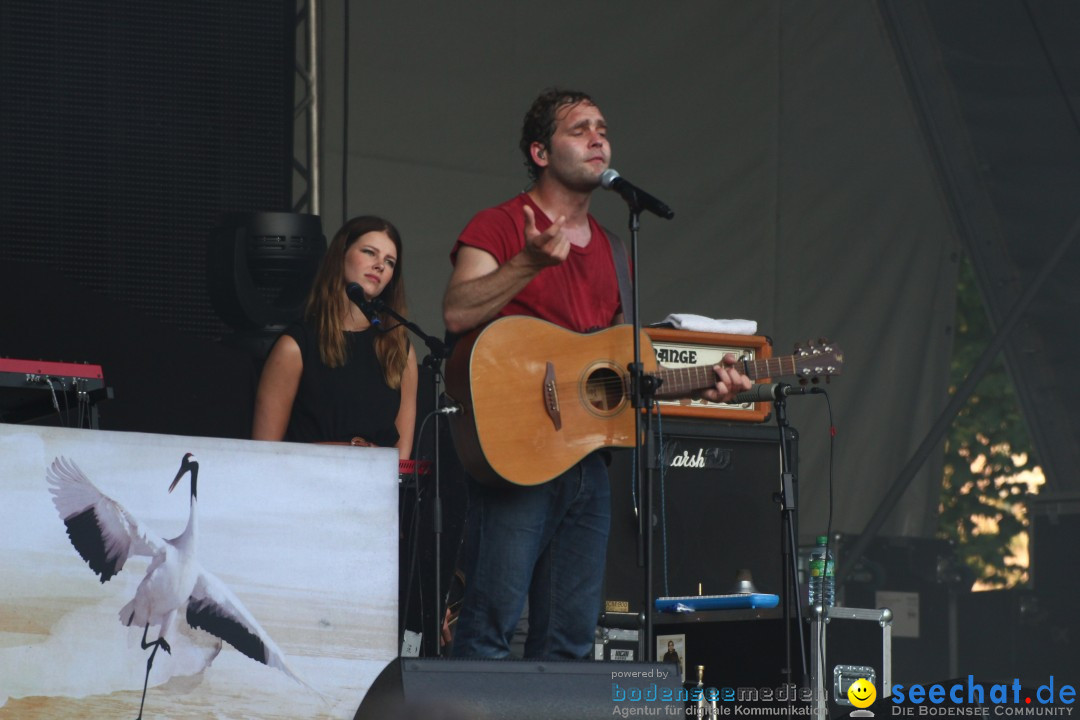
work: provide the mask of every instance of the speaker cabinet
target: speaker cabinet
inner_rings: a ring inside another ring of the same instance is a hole
[[[654,542],[653,597],[696,595],[700,586],[702,594],[732,593],[738,570],[749,569],[758,592],[781,594],[783,573],[781,550],[781,511],[775,497],[780,488],[781,461],[779,429],[771,425],[729,425],[706,421],[664,419],[655,436],[663,459],[655,465],[653,506]],[[605,611],[641,613],[644,590],[644,569],[638,566],[637,498],[633,490],[633,452],[621,452],[615,455],[610,470],[612,493],[612,523],[607,558]],[[786,439],[793,474],[797,466],[797,432],[788,429]]]
[[[423,718],[430,720],[582,720],[611,718],[618,708],[636,708],[638,713],[661,717],[682,717],[685,703],[679,699],[682,688],[674,665],[615,662],[565,661],[417,659],[398,658],[390,663],[375,680],[356,712],[354,720],[386,720],[390,718]]]
[[[1037,687],[1047,682],[1050,675],[1075,685],[1080,651],[1080,620],[1077,616],[1075,599],[1062,603],[1027,589],[1014,589],[964,593],[958,596],[958,630],[959,650],[958,667],[962,674],[971,673],[977,678],[1003,682],[1018,679],[1024,687]]]
[[[1064,572],[1063,569],[1075,565],[1075,550],[1080,544],[1080,493],[1043,493],[1027,501],[1030,524],[1030,561],[1031,585],[1039,595],[1049,598],[1055,596],[1075,598],[1080,594],[1080,579],[1075,572]]]

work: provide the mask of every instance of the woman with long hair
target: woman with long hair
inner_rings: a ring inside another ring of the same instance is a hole
[[[340,442],[398,448],[402,460],[411,455],[416,407],[417,361],[405,329],[390,317],[379,317],[378,328],[349,299],[345,289],[351,282],[360,285],[367,300],[378,298],[389,308],[405,317],[406,307],[400,234],[390,222],[374,216],[360,216],[347,221],[333,238],[320,265],[307,301],[304,319],[287,328],[270,351],[261,376],[256,397],[252,438],[304,442]]]

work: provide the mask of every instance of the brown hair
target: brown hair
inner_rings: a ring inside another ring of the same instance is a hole
[[[525,158],[525,164],[533,181],[539,179],[541,167],[536,164],[531,155],[531,146],[533,142],[538,142],[548,149],[555,128],[556,116],[560,108],[582,102],[595,103],[589,95],[583,92],[558,88],[548,88],[534,100],[524,119],[519,146]]]
[[[348,221],[338,230],[327,249],[314,280],[307,302],[305,317],[315,327],[321,359],[328,367],[342,367],[346,361],[344,322],[348,301],[345,290],[344,263],[346,252],[358,238],[369,232],[385,232],[395,245],[397,260],[390,281],[379,296],[388,307],[404,317],[407,313],[403,272],[404,267],[402,245],[399,232],[390,221],[374,216],[359,216]],[[377,333],[374,342],[376,355],[380,363],[386,383],[390,388],[399,388],[407,361],[409,348],[407,330],[398,326],[388,331]],[[379,317],[385,326],[395,326],[397,321],[387,317]]]

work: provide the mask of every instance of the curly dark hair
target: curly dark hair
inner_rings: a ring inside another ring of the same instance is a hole
[[[556,116],[560,108],[581,102],[596,103],[589,95],[583,92],[554,87],[545,90],[535,99],[524,118],[519,146],[525,158],[525,162],[530,178],[534,181],[539,178],[541,168],[533,161],[530,149],[533,142],[539,142],[547,149],[555,127]]]

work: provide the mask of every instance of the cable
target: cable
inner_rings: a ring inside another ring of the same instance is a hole
[[[52,404],[57,414],[60,427],[66,427],[66,421],[64,413],[61,410],[55,386],[52,378],[48,376],[44,376],[42,379],[49,387],[51,394]]]
[[[657,461],[660,471],[660,508],[662,551],[663,583],[664,597],[670,596],[669,585],[668,546],[666,504],[666,466],[664,450],[662,423],[662,412],[657,412],[657,434],[658,450]]]
[[[833,421],[833,416],[830,399],[827,392],[823,388],[820,394],[825,398],[827,406],[829,433],[828,480],[828,508],[826,532],[825,561],[827,565],[832,546],[832,531],[834,488],[834,460],[835,438],[837,431]],[[818,629],[817,648],[822,649],[819,661],[822,675],[820,679],[823,688],[828,685],[824,672],[827,665],[825,661],[824,651],[825,629],[827,618],[827,608],[823,607],[823,613]],[[836,591],[835,560],[834,561],[834,603]],[[810,579],[808,574],[807,578],[809,584]],[[813,612],[813,608],[809,609]]]
[[[421,636],[423,632],[424,600],[422,577],[417,576],[417,569],[419,549],[419,523],[421,508],[420,500],[421,492],[419,477],[419,470],[420,462],[415,462],[413,469],[413,482],[414,494],[413,512],[408,533],[411,544],[411,548],[405,595],[405,604],[400,613],[399,633],[402,644],[411,606],[414,577],[417,581],[420,598],[419,603]],[[416,439],[415,446],[420,447],[423,436],[429,420],[440,413],[437,409],[428,413],[422,421]],[[399,510],[399,527],[403,525],[404,513],[404,505]],[[433,442],[438,443],[440,438],[435,437]],[[435,637],[434,642],[439,642],[440,637]],[[436,572],[440,572],[440,568],[436,568]]]
[[[63,387],[63,382],[61,379],[60,384],[64,407],[62,415],[65,419],[65,424],[72,413],[70,411],[69,397],[68,393]],[[74,380],[73,382],[73,390],[74,388]]]
[[[834,460],[835,438],[837,431],[833,421],[833,417],[830,398],[824,390],[822,393],[826,401],[829,420],[829,447],[828,470],[828,504],[827,527],[826,538],[827,536],[826,554],[829,551],[832,541],[831,533],[833,517],[834,491]]]

